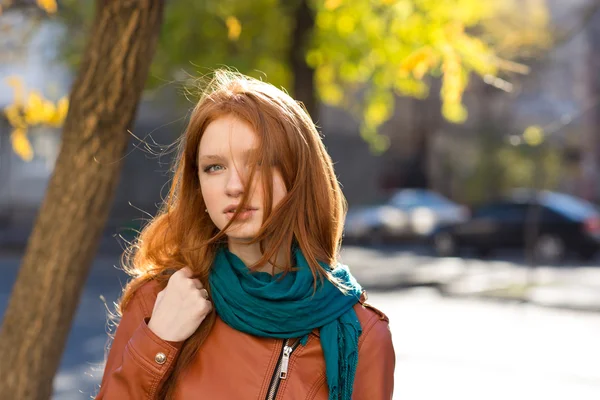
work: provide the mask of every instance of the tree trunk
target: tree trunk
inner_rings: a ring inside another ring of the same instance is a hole
[[[413,112],[411,131],[413,147],[413,154],[406,168],[406,178],[403,185],[404,187],[419,188],[430,188],[431,184],[429,163],[430,164],[432,137],[439,127],[441,123],[441,119],[439,111],[441,108],[441,103],[436,96],[430,96],[424,100],[414,99],[411,100],[411,105]],[[432,94],[437,87],[433,82],[431,90]]]
[[[0,376],[0,392],[3,398],[25,400],[47,399],[51,396],[53,379],[58,367],[75,312],[114,196],[123,157],[129,138],[128,129],[132,123],[155,49],[162,20],[164,0],[97,0],[95,20],[88,46],[70,96],[70,109],[65,123],[61,150],[22,262],[0,332],[0,352],[4,367]]]
[[[310,36],[314,28],[315,13],[310,7],[307,0],[300,0],[300,3],[296,9],[294,19],[296,24],[292,34],[292,41],[290,51],[290,60],[294,82],[293,83],[293,89],[295,98],[303,103],[313,120],[317,122],[319,117],[318,112],[318,102],[316,96],[314,80],[314,69],[306,63],[306,52],[310,43]]]

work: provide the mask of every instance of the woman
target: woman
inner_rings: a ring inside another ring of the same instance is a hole
[[[337,262],[346,205],[328,155],[312,121],[303,108],[283,92],[266,83],[226,71],[218,71],[194,110],[183,140],[170,193],[160,214],[145,227],[136,243],[128,272],[134,277],[124,291],[120,305],[122,316],[108,356],[98,399],[391,399],[395,358],[386,316],[364,302],[365,295],[346,267]]]

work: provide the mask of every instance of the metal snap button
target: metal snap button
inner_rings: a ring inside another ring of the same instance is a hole
[[[155,362],[161,365],[165,363],[167,359],[166,355],[164,353],[160,352],[155,355]]]

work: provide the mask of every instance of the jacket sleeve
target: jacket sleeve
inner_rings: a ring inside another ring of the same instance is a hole
[[[145,297],[148,290],[143,285],[134,295],[124,311],[109,352],[99,393],[95,400],[104,400],[155,399],[158,390],[172,371],[175,361],[183,342],[168,342],[161,339],[150,330],[147,325],[156,295]],[[147,303],[152,303],[149,307]]]
[[[367,327],[363,333],[365,336],[361,346],[359,346],[359,358],[355,378],[353,392],[353,400],[391,400],[393,395],[394,382],[395,356],[390,329],[387,320],[380,319],[375,316],[375,323]]]

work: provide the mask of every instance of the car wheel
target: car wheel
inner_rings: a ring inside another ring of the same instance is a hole
[[[534,254],[539,261],[552,263],[560,261],[564,259],[566,251],[566,247],[564,241],[559,236],[548,234],[544,234],[539,237],[536,242],[534,248]]]
[[[451,234],[447,232],[442,232],[434,235],[434,247],[437,254],[442,257],[446,257],[455,256],[458,252],[458,244],[455,237]]]
[[[492,249],[489,247],[476,247],[475,250],[475,254],[480,258],[489,258],[492,254]]]
[[[578,256],[580,260],[588,262],[588,261],[592,261],[596,256],[598,252],[597,249],[593,248],[584,248],[578,252]]]

